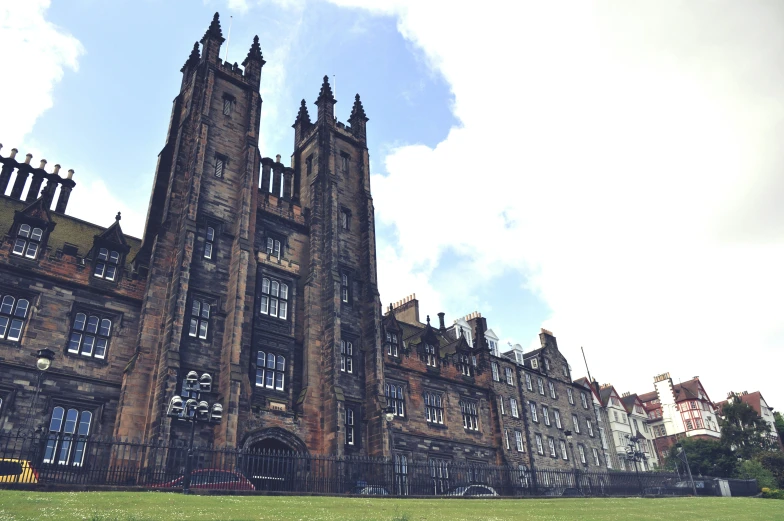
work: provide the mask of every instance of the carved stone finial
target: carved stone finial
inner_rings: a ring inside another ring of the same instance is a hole
[[[298,112],[294,125],[301,123],[305,123],[307,125],[311,124],[311,122],[306,103],[304,99],[301,100],[301,105]]]
[[[222,32],[219,19],[219,14],[220,13],[216,12],[213,17],[212,21],[209,27],[201,41],[202,44],[208,39],[214,39],[222,44],[225,40],[222,35]]]
[[[199,42],[195,42],[192,50],[188,58],[185,63],[181,69],[181,72],[184,72],[185,69],[192,66],[196,64],[200,61],[200,57]]]
[[[115,217],[115,220],[119,222],[121,219],[121,212],[118,211],[118,212]]]
[[[350,116],[348,121],[353,125],[360,120],[364,122],[369,121],[365,113],[359,94],[355,94],[355,99]]]
[[[427,324],[430,325],[430,317],[431,316],[427,315]]]
[[[246,66],[248,62],[252,61],[256,61],[260,62],[262,66],[266,63],[264,59],[260,48],[259,39],[257,35],[255,35],[247,56],[241,65]]]
[[[325,102],[332,103],[336,103],[331,87],[329,83],[329,79],[327,75],[324,75],[323,82],[320,91],[318,99],[316,101],[317,105]]]

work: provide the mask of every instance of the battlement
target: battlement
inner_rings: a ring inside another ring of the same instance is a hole
[[[654,383],[657,383],[666,380],[670,379],[670,374],[671,373],[668,372],[661,374],[654,377]]]
[[[51,209],[56,194],[58,195],[53,210],[60,213],[65,213],[72,189],[76,185],[73,180],[74,170],[70,169],[65,179],[60,176],[61,165],[56,164],[51,173],[45,170],[47,159],[41,159],[38,169],[30,164],[33,157],[30,153],[26,154],[24,162],[20,162],[15,159],[19,151],[14,147],[6,158],[0,155],[0,162],[3,166],[0,170],[0,195],[6,195],[11,198],[26,202],[34,202],[40,198],[44,199],[44,205],[47,209]],[[10,184],[10,193],[6,193]],[[42,187],[44,180],[46,185]]]

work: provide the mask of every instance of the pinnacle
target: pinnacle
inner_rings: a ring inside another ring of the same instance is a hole
[[[185,69],[185,68],[193,64],[198,62],[200,58],[199,46],[199,42],[195,42],[192,50],[189,57],[184,65],[181,70],[182,73]]]
[[[256,35],[250,48],[248,54],[246,58],[243,62],[243,67],[249,62],[253,60],[261,62],[262,67],[266,63],[263,58],[262,53],[260,48],[259,39],[257,35]]]
[[[309,114],[307,108],[306,101],[302,98],[301,103],[294,125],[296,125],[299,123],[305,123],[310,124],[311,122]]]
[[[359,94],[355,94],[355,99],[349,119],[349,122],[353,124],[356,121],[360,120],[365,122],[369,121],[365,113]]]
[[[211,38],[219,41],[219,43],[223,43],[225,40],[222,35],[218,12],[216,12],[213,17],[212,21],[209,27],[201,41],[202,44],[209,38]]]
[[[316,104],[319,104],[325,101],[327,102],[336,103],[332,90],[329,83],[329,78],[325,74],[319,95],[318,99],[316,100]]]

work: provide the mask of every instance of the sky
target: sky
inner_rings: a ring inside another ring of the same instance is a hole
[[[228,45],[228,61],[241,63],[256,33],[266,62],[262,75],[261,154],[290,156],[293,148],[293,123],[302,97],[312,113],[323,75],[329,75],[336,93],[338,120],[347,120],[355,92],[360,94],[367,114],[372,188],[376,213],[379,286],[384,305],[416,292],[423,317],[445,311],[448,321],[479,310],[502,341],[535,348],[540,326],[553,331],[576,376],[586,374],[580,348],[584,348],[592,376],[625,392],[650,392],[654,376],[668,371],[676,383],[698,375],[715,402],[731,391],[761,391],[771,405],[784,407],[784,389],[779,383],[784,360],[784,204],[784,152],[784,4],[778,1],[524,2],[444,3],[420,0],[204,0],[184,2],[157,0],[8,0],[0,4],[0,60],[5,66],[0,88],[0,155],[14,148],[76,172],[69,214],[107,226],[119,210],[126,233],[141,235],[158,152],[163,145],[172,103],[181,83],[180,68],[218,10]]]

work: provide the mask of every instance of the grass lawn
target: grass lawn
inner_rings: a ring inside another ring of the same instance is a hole
[[[497,500],[429,499],[381,499],[285,496],[184,496],[180,494],[159,492],[35,492],[0,490],[0,519],[9,521],[34,520],[142,521],[151,520],[274,520],[399,521],[444,520],[450,521],[565,520],[595,521],[616,520],[750,520],[770,521],[784,518],[784,501],[748,498],[590,499],[573,498],[524,500],[506,499]]]

